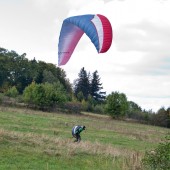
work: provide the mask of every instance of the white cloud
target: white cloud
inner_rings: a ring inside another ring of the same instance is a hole
[[[62,67],[66,72],[71,82],[78,76],[78,73],[82,67],[91,72],[98,70],[104,89],[109,93],[112,91],[119,91],[125,93],[129,99],[139,104],[143,108],[156,110],[163,106],[167,107],[170,106],[170,94],[169,90],[170,80],[170,54],[169,50],[170,24],[169,20],[170,12],[170,1],[164,0],[143,0],[141,1],[131,0],[66,0],[62,1],[58,0],[22,0],[4,1],[0,0],[0,19],[1,23],[0,32],[0,46],[11,50],[15,50],[19,53],[26,52],[29,59],[36,57],[36,59],[56,64],[58,60],[57,55],[58,38],[63,20],[69,16],[87,14],[95,14],[97,13],[105,15],[110,21],[113,27],[113,43],[108,53],[98,54],[95,48],[88,37],[85,34],[80,41],[68,63]]]

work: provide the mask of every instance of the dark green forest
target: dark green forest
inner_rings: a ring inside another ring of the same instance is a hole
[[[28,60],[26,57],[26,53],[20,55],[16,52],[12,50],[10,51],[4,48],[0,48],[0,104],[7,105],[12,102],[8,101],[15,101],[15,106],[21,106],[21,102],[24,107],[29,107],[35,109],[45,110],[50,111],[58,111],[70,113],[76,113],[80,115],[81,111],[92,112],[98,114],[105,114],[110,115],[111,118],[124,120],[135,121],[142,123],[165,127],[170,128],[170,107],[166,109],[163,107],[161,108],[155,113],[150,110],[148,111],[140,107],[138,104],[133,101],[128,101],[126,94],[114,90],[111,94],[107,95],[102,85],[101,78],[97,70],[92,73],[88,72],[84,67],[79,70],[81,71],[77,74],[77,78],[72,84],[69,80],[65,71],[59,67],[55,65],[50,63],[46,63],[42,61],[38,61],[34,58],[33,60]]]

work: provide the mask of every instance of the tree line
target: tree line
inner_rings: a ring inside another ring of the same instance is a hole
[[[128,119],[150,124],[162,126],[166,127],[170,127],[170,109],[160,108],[157,113],[153,113],[150,109],[150,111],[143,110],[139,105],[132,101],[128,101],[127,96],[123,93],[115,91],[108,95],[103,90],[101,79],[97,70],[92,73],[86,71],[84,67],[80,69],[80,71],[78,74],[78,78],[71,84],[64,70],[50,63],[46,63],[42,61],[36,61],[36,59],[28,60],[25,53],[21,55],[14,51],[10,51],[4,48],[0,48],[0,93],[10,97],[16,98],[34,108],[50,110],[56,108],[73,112],[87,111],[102,114],[109,114],[113,118],[120,119]]]

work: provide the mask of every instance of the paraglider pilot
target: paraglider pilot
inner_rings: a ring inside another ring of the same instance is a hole
[[[79,126],[74,126],[72,129],[72,136],[77,139],[73,142],[80,142],[81,140],[81,138],[80,133],[87,128],[84,126],[77,125]]]

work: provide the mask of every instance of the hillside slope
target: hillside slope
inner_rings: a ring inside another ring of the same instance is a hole
[[[88,115],[72,115],[57,113],[50,113],[30,110],[28,109],[18,109],[14,108],[0,107],[0,168],[1,170],[14,169],[12,170],[19,169],[52,170],[60,169],[71,170],[84,170],[88,169],[99,170],[114,169],[118,170],[127,169],[142,169],[140,162],[145,151],[149,149],[150,150],[158,145],[164,138],[169,131],[168,129],[157,127],[139,124],[113,120],[106,116]],[[82,140],[80,143],[73,143],[74,140],[71,135],[71,130],[73,126],[78,124],[87,126],[87,130],[81,134]]]

